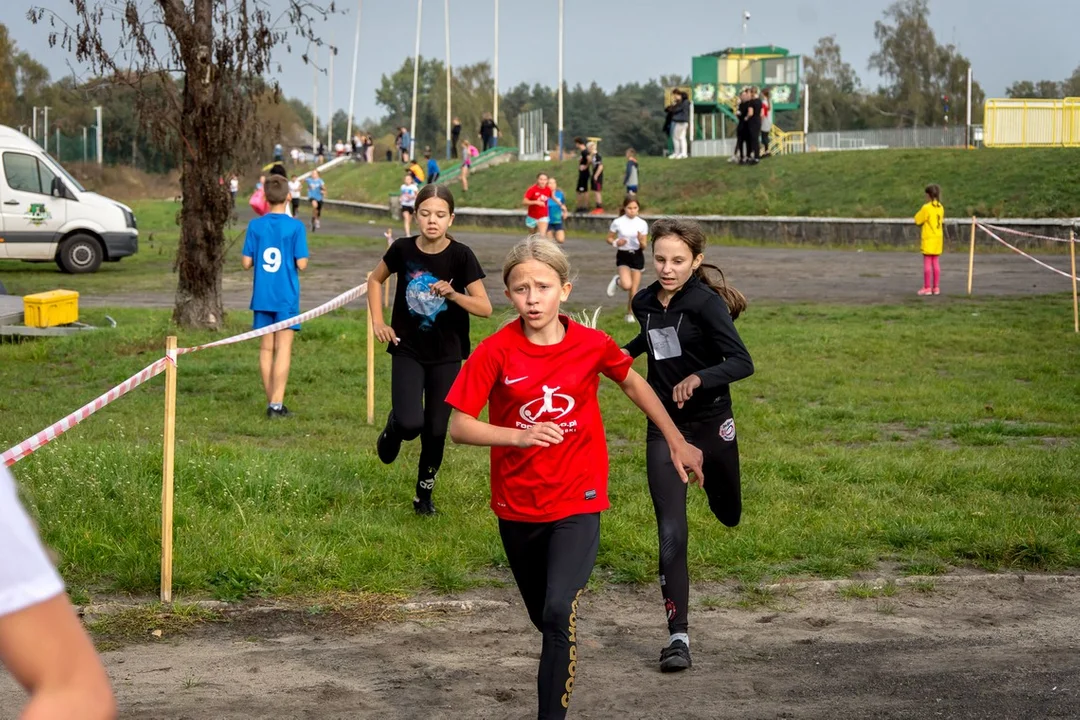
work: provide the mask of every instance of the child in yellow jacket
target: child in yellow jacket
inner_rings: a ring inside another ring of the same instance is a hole
[[[940,269],[939,258],[943,251],[943,231],[944,209],[940,199],[940,187],[934,183],[925,188],[927,201],[914,217],[915,224],[921,227],[921,251],[923,255],[924,279],[923,288],[916,294],[923,296],[940,294]]]

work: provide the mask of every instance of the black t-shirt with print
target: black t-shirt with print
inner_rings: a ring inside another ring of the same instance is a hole
[[[588,174],[590,167],[590,157],[588,149],[583,149],[580,154],[581,155],[579,165],[579,172],[583,174]]]
[[[430,287],[440,280],[448,281],[457,292],[464,294],[468,285],[486,276],[473,251],[467,246],[454,240],[441,252],[434,254],[423,253],[417,246],[417,236],[398,239],[389,247],[383,258],[388,270],[397,276],[395,298],[391,325],[400,340],[399,344],[388,343],[388,352],[412,358],[422,363],[432,364],[459,361],[468,357],[470,349],[468,312],[457,304],[430,292]]]

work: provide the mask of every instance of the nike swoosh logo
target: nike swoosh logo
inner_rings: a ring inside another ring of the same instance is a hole
[[[528,376],[523,376],[519,378],[514,379],[510,379],[509,376],[505,376],[504,381],[506,385],[512,385],[524,380],[528,378]]]

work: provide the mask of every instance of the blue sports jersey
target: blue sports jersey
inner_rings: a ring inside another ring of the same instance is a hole
[[[243,256],[252,258],[254,262],[254,282],[250,310],[268,312],[298,312],[300,296],[299,276],[295,261],[308,257],[305,223],[281,213],[270,213],[262,217],[253,220],[248,224],[243,251]]]
[[[310,177],[305,181],[307,182],[309,198],[312,200],[323,201],[323,189],[325,184],[322,178],[315,179]]]
[[[427,163],[427,176],[429,183],[432,177],[440,173],[440,169],[437,162],[434,158],[430,158]]]
[[[552,197],[548,202],[549,218],[550,223],[554,224],[563,222],[562,208],[559,203],[565,204],[565,194],[560,190],[555,190]]]

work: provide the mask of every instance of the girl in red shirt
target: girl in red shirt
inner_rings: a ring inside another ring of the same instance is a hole
[[[595,564],[599,540],[599,513],[607,508],[608,454],[597,394],[601,373],[619,384],[625,394],[639,406],[668,439],[671,460],[685,483],[688,469],[700,483],[702,454],[683,439],[654,391],[631,367],[632,361],[608,335],[574,322],[558,311],[571,292],[569,261],[551,240],[533,237],[516,244],[502,268],[505,291],[520,317],[480,343],[462,369],[446,400],[455,411],[449,431],[454,442],[491,447],[491,507],[497,516],[504,549],[531,621],[544,636],[538,674],[539,718],[564,718],[573,691],[577,660],[576,623],[578,600]],[[485,405],[489,405],[489,423],[477,419]]]

